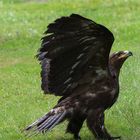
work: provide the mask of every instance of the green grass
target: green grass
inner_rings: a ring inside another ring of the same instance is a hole
[[[44,96],[40,88],[40,66],[35,58],[36,52],[40,45],[40,39],[47,25],[59,17],[69,15],[72,13],[77,13],[92,19],[108,27],[114,34],[115,38],[115,42],[113,46],[113,51],[124,50],[129,50],[133,52],[134,56],[129,59],[123,66],[120,77],[120,95],[117,103],[108,111],[106,111],[106,126],[113,135],[121,135],[123,140],[140,140],[140,85],[139,87],[140,81],[140,40],[140,0],[114,0],[116,1],[108,0],[77,0],[73,1],[69,0],[48,0],[48,2],[39,2],[29,1],[23,2],[23,0],[17,0],[13,1],[7,0],[0,0],[0,140],[24,140],[25,138],[21,130],[27,125],[45,113],[54,106],[57,101],[57,99],[52,96]],[[51,132],[44,136],[40,135],[29,139],[31,140],[72,140],[72,136],[64,133],[66,122],[56,127],[52,132]],[[87,128],[85,124],[81,131],[82,140],[93,140],[92,135]]]

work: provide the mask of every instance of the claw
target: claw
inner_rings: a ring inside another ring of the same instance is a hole
[[[81,140],[81,137],[78,135],[74,135],[74,139],[77,140]]]
[[[74,140],[81,140],[81,137],[77,138]]]
[[[117,140],[115,139],[120,140],[121,140],[121,136],[117,136],[119,137],[114,137],[102,138],[98,138],[95,140]],[[77,139],[76,138],[76,140],[77,140]]]
[[[117,139],[121,140],[121,136],[117,136],[119,137],[111,137],[111,140],[113,140]]]

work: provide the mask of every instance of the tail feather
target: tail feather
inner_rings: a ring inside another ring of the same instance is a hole
[[[50,114],[45,114],[45,115],[37,120],[27,127],[26,126],[25,131],[31,130],[32,129],[37,125],[39,125],[47,119],[48,119],[49,115]]]
[[[49,127],[59,118],[61,114],[58,115],[54,116],[53,116],[48,120],[47,120],[42,124],[38,127],[38,131],[48,130]]]
[[[49,127],[48,131],[52,129],[60,122],[62,121],[60,120],[64,120],[63,119],[66,114],[66,110],[65,113],[64,111],[62,115],[61,113],[61,116]]]
[[[27,134],[26,136],[28,137],[39,134],[40,133],[44,133],[51,130],[52,129],[59,123],[63,120],[66,114],[66,111],[62,111],[64,112],[60,112],[54,113],[50,112],[39,119],[30,125],[26,128],[25,127],[25,132],[26,130]]]

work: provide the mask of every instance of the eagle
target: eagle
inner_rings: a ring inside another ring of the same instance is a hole
[[[25,128],[25,130],[28,136],[35,135],[39,133],[45,133],[53,129],[57,125],[66,120],[68,121],[68,125],[66,131],[73,134],[75,140],[81,140],[79,133],[85,120],[86,120],[88,128],[89,128],[97,140],[101,139],[112,140],[116,139],[120,139],[120,137],[114,137],[110,135],[106,128],[104,123],[105,117],[105,110],[109,109],[116,101],[118,97],[119,93],[119,76],[120,70],[123,64],[128,57],[132,56],[132,52],[128,51],[122,51],[116,52],[110,55],[111,48],[114,41],[114,37],[112,33],[106,27],[95,22],[91,20],[81,16],[77,14],[72,14],[72,15],[56,19],[53,23],[49,24],[44,36],[42,39],[41,47],[38,51],[37,57],[40,62],[41,66],[41,74],[42,82],[41,87],[45,94],[52,94],[56,96],[61,96],[57,104],[50,111],[33,123]]]

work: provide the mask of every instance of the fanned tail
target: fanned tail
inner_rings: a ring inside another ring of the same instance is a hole
[[[26,136],[28,137],[39,134],[40,133],[45,133],[51,130],[52,129],[59,123],[63,120],[66,114],[66,110],[65,112],[64,110],[60,112],[60,111],[53,109],[53,110],[46,114],[42,117],[40,118],[36,121],[27,127],[25,128]]]

